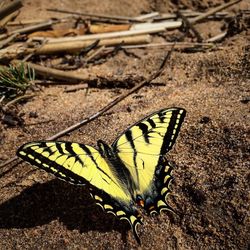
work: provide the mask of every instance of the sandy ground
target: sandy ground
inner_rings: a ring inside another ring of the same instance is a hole
[[[166,157],[175,163],[173,190],[168,202],[178,213],[163,213],[158,217],[144,217],[144,226],[139,228],[142,245],[140,249],[249,249],[249,184],[250,180],[249,165],[249,95],[249,69],[249,30],[228,38],[214,50],[194,53],[174,52],[162,75],[151,85],[143,88],[117,105],[104,115],[62,139],[93,145],[99,139],[111,143],[125,128],[152,112],[167,107],[177,106],[187,109],[187,116],[174,149]],[[85,187],[76,187],[58,180],[39,170],[31,172],[33,168],[27,164],[23,163],[9,171],[10,166],[4,168],[5,175],[1,177],[0,210],[0,249],[138,249],[127,222],[119,221],[96,206]],[[36,97],[24,104],[17,106],[18,110],[23,113],[24,126],[10,127],[4,124],[0,124],[0,163],[12,157],[19,146],[28,141],[46,138],[94,113],[127,89],[115,87],[104,88],[100,82],[100,88],[92,88],[70,93],[65,93],[65,86],[55,86],[43,87],[36,91]],[[157,1],[135,0],[117,1],[105,0],[100,7],[99,1],[67,1],[30,1],[26,0],[19,19],[28,19],[56,15],[45,10],[49,7],[115,15],[133,16],[152,11],[166,12],[175,10],[177,2],[194,10],[203,10],[224,2],[222,1]],[[125,82],[124,86],[129,86],[128,79],[146,78],[155,71],[167,52],[163,49],[132,50],[136,57],[130,56],[121,51],[115,56],[108,59],[105,63],[80,70],[84,73],[106,77],[112,85],[112,79],[118,79]],[[223,23],[218,21],[210,21],[196,26],[205,39],[221,31]],[[250,9],[250,3],[246,0],[228,9],[234,14],[241,9]],[[165,32],[165,37],[174,32]],[[36,111],[37,117],[31,115]]]

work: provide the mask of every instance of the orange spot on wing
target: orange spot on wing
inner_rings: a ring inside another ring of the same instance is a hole
[[[140,199],[137,204],[142,207],[144,207],[145,203],[144,204],[144,200]]]

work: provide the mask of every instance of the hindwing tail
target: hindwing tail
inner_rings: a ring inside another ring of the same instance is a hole
[[[156,189],[156,195],[153,197],[151,197],[150,201],[153,201],[145,204],[145,210],[151,215],[156,214],[160,214],[160,212],[164,210],[168,210],[173,212],[173,209],[168,205],[167,201],[167,197],[170,192],[171,192],[170,185],[173,178],[171,173],[172,173],[173,168],[168,162],[166,159],[162,159],[157,170],[156,171],[155,176],[154,189]]]
[[[137,230],[137,227],[140,223],[142,226],[142,218],[134,204],[124,204],[120,204],[118,200],[118,202],[116,202],[107,195],[102,192],[98,192],[97,190],[91,190],[93,189],[90,190],[92,198],[94,198],[96,202],[96,204],[100,206],[103,210],[114,215],[120,219],[120,220],[124,220],[128,221],[133,231],[134,237],[140,245],[140,241]]]

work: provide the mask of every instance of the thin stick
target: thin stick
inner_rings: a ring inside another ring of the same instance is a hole
[[[27,99],[31,98],[35,96],[34,94],[30,94],[28,95],[23,95],[16,98],[7,103],[3,108],[4,109],[5,109],[9,106],[14,104],[20,101],[21,100]]]
[[[211,15],[215,14],[215,13],[227,8],[233,5],[242,1],[243,0],[236,0],[229,2],[221,5],[217,7],[210,10],[209,11],[194,18],[190,19],[190,23],[192,23],[193,24],[198,22],[206,18]]]
[[[172,19],[176,19],[177,17],[177,15],[175,14],[164,13],[159,16],[152,19],[155,21],[158,21]],[[203,14],[202,12],[186,11],[181,11],[182,14],[187,17],[195,17],[199,16]],[[228,15],[228,13],[226,12],[218,12],[214,15],[212,15],[207,18],[222,18]]]
[[[133,18],[140,21],[143,21],[154,18],[158,16],[159,16],[159,12],[152,12],[147,14],[146,14],[135,17]]]
[[[78,12],[63,10],[58,9],[54,8],[50,8],[48,9],[47,10],[47,11],[51,11],[63,13],[79,15],[83,16],[99,18],[111,19],[127,21],[139,21],[135,18],[131,17],[119,16],[107,15],[95,14],[83,12]]]
[[[121,95],[96,113],[75,124],[60,132],[48,138],[47,140],[54,140],[59,138],[77,129],[95,119],[100,116],[107,111],[120,102],[128,96],[137,91],[146,85],[150,83],[155,79],[161,74],[163,70],[173,51],[174,45],[172,48],[167,54],[161,64],[158,70],[148,78],[148,80],[143,81],[139,84],[132,88],[132,89]],[[21,162],[23,161],[16,156],[1,164],[0,163],[0,168],[2,168],[7,165],[13,162],[17,161],[14,166],[13,166],[0,175],[0,177],[12,170]]]
[[[5,98],[4,94],[0,99],[0,105],[1,103]]]
[[[14,40],[18,35],[18,33],[14,33],[16,34],[12,34],[11,36],[4,40],[0,42],[0,49],[1,49]]]
[[[224,37],[225,39],[225,37],[227,34],[227,32],[222,32],[224,33],[221,33],[206,40],[206,42],[216,42],[221,41]]]
[[[102,46],[100,47],[93,52],[89,54],[85,60],[84,60],[86,63],[93,59],[96,55],[100,54],[105,48],[105,46]]]
[[[210,42],[202,43],[198,43],[180,42],[175,42],[177,43],[171,42],[165,42],[163,43],[152,43],[148,44],[130,45],[122,45],[121,48],[125,49],[129,49],[146,48],[156,48],[167,47],[171,47],[174,45],[175,45],[174,49],[185,48],[194,47],[199,46],[206,47],[210,48],[214,46],[214,44]],[[114,48],[113,46],[109,47],[106,47],[105,50],[110,50]]]
[[[31,52],[26,54],[28,55],[24,55],[26,56],[22,59],[22,62],[25,62],[29,60],[37,51],[38,50],[46,44],[47,42],[46,37],[40,44],[35,47],[36,48],[31,51],[29,51]],[[28,44],[28,41],[27,42]]]

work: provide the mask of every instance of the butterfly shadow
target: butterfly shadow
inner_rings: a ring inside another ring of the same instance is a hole
[[[83,186],[74,186],[55,179],[42,184],[36,184],[27,188],[17,196],[8,200],[0,205],[0,228],[10,229],[15,228],[31,228],[49,223],[54,220],[58,219],[66,226],[68,230],[79,230],[80,233],[91,231],[108,232],[114,230],[122,234],[123,241],[126,240],[127,231],[131,228],[126,223],[119,221],[112,215],[105,213],[100,207],[96,205],[94,200],[91,198],[87,187]]]

